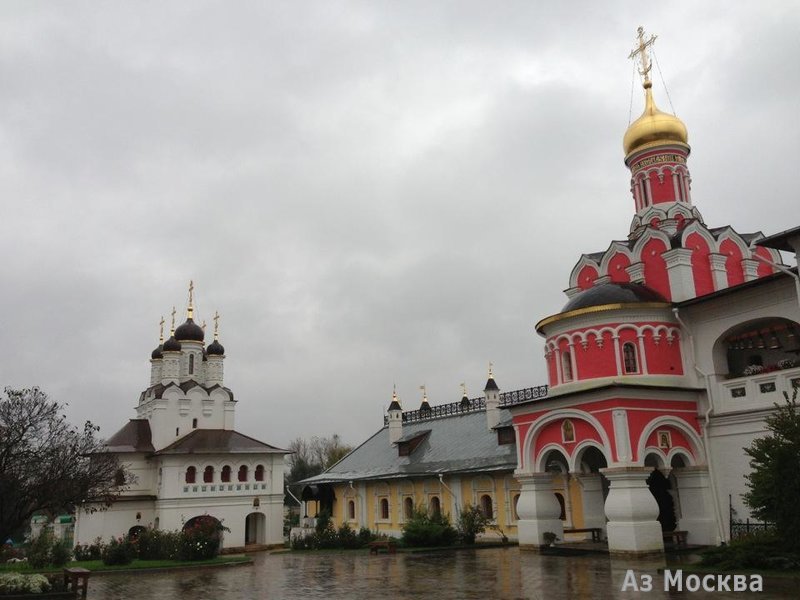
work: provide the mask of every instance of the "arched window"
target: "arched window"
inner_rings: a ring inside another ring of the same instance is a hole
[[[196,479],[196,469],[193,465],[187,468],[185,476],[185,482],[191,484],[195,483]]]
[[[349,500],[348,503],[348,519],[353,520],[355,519],[355,503],[353,500]]]
[[[203,474],[203,483],[209,483],[213,482],[214,467],[209,465],[205,467]]]
[[[514,521],[520,520],[519,519],[518,513],[517,511],[518,503],[520,498],[520,494],[515,494],[513,498],[512,507],[512,516]]]
[[[189,368],[188,372],[191,376],[194,372],[194,360],[195,362],[194,354],[189,354]]]
[[[573,442],[575,441],[575,432],[574,427],[570,420],[563,420],[562,427],[562,441],[566,443]]]
[[[563,379],[564,383],[572,381],[573,377],[572,371],[571,356],[571,352],[564,352],[561,354]]]
[[[441,516],[441,506],[439,497],[433,496],[430,500],[430,511],[432,517],[437,517]]]
[[[221,481],[224,482],[230,482],[231,480],[231,467],[227,465],[226,465],[222,467],[221,477]]]
[[[260,481],[258,482],[264,481],[264,469],[263,465],[257,465],[255,470],[255,474],[254,475],[255,481]]]
[[[248,467],[245,465],[241,465],[238,471],[238,481],[241,482],[246,482],[248,477]]]
[[[638,371],[638,365],[636,349],[635,345],[631,342],[627,342],[623,344],[623,349],[624,369],[626,374],[637,373]]]
[[[413,499],[410,497],[406,497],[403,504],[404,508],[404,515],[405,519],[411,519],[413,516],[414,508]]]
[[[380,518],[385,520],[389,519],[389,503],[387,498],[382,498],[380,501]]]
[[[483,494],[480,499],[480,509],[482,513],[486,518],[490,520],[494,518],[493,514],[492,499],[488,494]]]
[[[192,428],[195,429],[197,428],[198,424],[198,420],[197,418],[193,418],[192,423]]]

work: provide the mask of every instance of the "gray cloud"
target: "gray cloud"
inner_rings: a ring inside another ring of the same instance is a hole
[[[149,374],[148,354],[157,343],[157,320],[175,304],[183,311],[188,279],[195,279],[201,320],[220,310],[227,380],[238,396],[238,429],[280,446],[294,437],[338,433],[355,444],[377,428],[395,382],[407,408],[417,406],[423,382],[433,403],[457,400],[462,380],[476,396],[485,382],[486,362],[494,360],[498,382],[506,390],[544,383],[545,373],[534,322],[562,307],[569,271],[581,253],[601,250],[626,235],[633,209],[620,145],[631,103],[631,65],[625,60],[639,23],[658,34],[657,53],[672,101],[690,130],[694,200],[709,224],[775,232],[797,213],[792,172],[799,130],[794,103],[800,81],[790,62],[798,53],[799,10],[791,1],[761,6],[715,2],[643,7],[619,3],[322,2],[298,3],[20,3],[0,6],[0,187],[1,381],[10,386],[38,385],[70,406],[70,418],[95,420],[108,436],[128,418]],[[664,110],[670,105],[657,74],[656,99]],[[633,96],[633,119],[642,108],[638,89]]]

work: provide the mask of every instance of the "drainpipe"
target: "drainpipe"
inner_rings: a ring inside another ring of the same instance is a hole
[[[717,485],[714,473],[712,455],[709,439],[708,432],[711,413],[713,412],[713,397],[712,388],[710,382],[710,375],[701,370],[697,364],[694,346],[694,338],[689,328],[680,316],[678,308],[673,308],[673,314],[678,322],[688,335],[692,364],[697,373],[704,379],[709,405],[704,416],[705,424],[702,430],[706,452],[706,456],[711,487],[715,519],[717,526],[719,538],[722,542],[726,540],[719,506]]]
[[[444,483],[443,474],[438,475],[441,486],[442,485],[450,493],[452,498],[456,501],[456,508],[460,513],[460,503],[458,500],[458,498],[451,488],[446,484]]]

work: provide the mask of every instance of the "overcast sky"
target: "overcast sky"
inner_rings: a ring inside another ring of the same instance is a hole
[[[219,311],[227,384],[237,396],[237,430],[282,447],[295,437],[337,434],[356,445],[379,428],[395,383],[405,409],[417,408],[426,383],[431,404],[457,401],[464,381],[471,396],[481,395],[490,359],[500,388],[507,391],[546,383],[542,345],[532,326],[564,305],[569,272],[582,253],[604,250],[612,239],[624,239],[634,212],[621,143],[631,112],[632,65],[628,58],[639,25],[658,36],[655,52],[675,110],[689,128],[694,201],[710,227],[730,224],[740,232],[774,233],[800,223],[797,183],[800,141],[800,5],[796,2],[296,2],[3,2],[0,11],[0,384],[13,387],[38,386],[69,407],[68,416],[77,423],[91,418],[107,438],[133,416],[138,394],[149,385],[149,354],[158,343],[158,321],[175,304],[183,321],[189,279],[194,279],[199,322]],[[671,109],[660,75],[654,68],[656,102],[665,111]],[[632,118],[641,114],[643,100],[637,74]]]

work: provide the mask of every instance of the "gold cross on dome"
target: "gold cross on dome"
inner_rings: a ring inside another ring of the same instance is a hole
[[[164,328],[165,320],[163,316],[162,315],[159,323],[160,327],[160,342],[163,343],[164,339],[163,332]]]
[[[218,336],[218,328],[219,316],[218,311],[215,311],[215,313],[213,318],[214,324],[215,322],[214,329],[214,339],[216,340]]]
[[[638,45],[633,49],[629,55],[628,59],[636,59],[638,54],[641,62],[640,74],[644,77],[644,82],[649,84],[650,80],[649,74],[652,67],[647,50],[648,48],[652,46],[657,38],[655,35],[651,35],[649,39],[645,40],[644,37],[645,36],[643,27],[641,25],[637,30]]]
[[[172,307],[171,316],[171,328],[173,333],[174,333],[175,325],[175,320],[176,310],[175,306]]]

